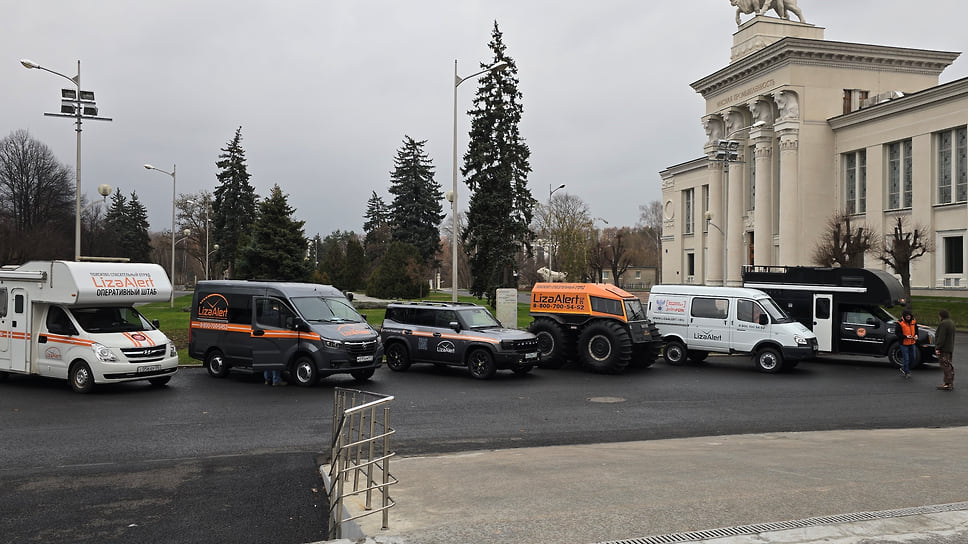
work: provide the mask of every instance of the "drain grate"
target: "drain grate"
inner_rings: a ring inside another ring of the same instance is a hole
[[[700,531],[695,531],[640,538],[602,542],[597,544],[668,544],[700,541],[708,539],[757,534],[767,532],[778,531],[842,523],[857,522],[908,516],[968,510],[968,502],[955,503],[872,512],[865,512],[819,517],[789,521],[748,525]]]

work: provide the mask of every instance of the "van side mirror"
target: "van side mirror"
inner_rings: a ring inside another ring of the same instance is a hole
[[[765,325],[769,324],[769,318],[767,314],[760,314],[758,321],[759,326],[760,325]]]
[[[151,322],[155,329],[160,329],[160,321],[157,319],[153,319]]]
[[[457,321],[451,321],[448,326],[456,332],[460,332],[461,328],[460,323]]]

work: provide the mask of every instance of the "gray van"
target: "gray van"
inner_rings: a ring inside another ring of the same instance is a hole
[[[312,386],[322,377],[346,372],[361,381],[368,380],[380,365],[383,357],[383,346],[379,335],[356,310],[342,292],[329,285],[242,280],[198,281],[194,294],[191,312],[189,355],[203,362],[210,375],[224,378],[232,369],[249,373],[260,373],[267,370],[288,371],[291,381],[303,386]]]

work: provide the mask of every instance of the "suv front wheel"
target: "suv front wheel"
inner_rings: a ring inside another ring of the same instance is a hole
[[[470,353],[468,359],[468,367],[472,377],[476,379],[491,379],[495,374],[497,369],[492,356],[490,352],[483,348],[477,348]]]

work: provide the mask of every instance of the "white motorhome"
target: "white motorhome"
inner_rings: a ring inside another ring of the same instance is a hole
[[[50,261],[32,261],[21,266],[0,268],[0,382],[12,374],[37,375],[69,380],[73,390],[82,393],[90,392],[96,384],[143,380],[157,386],[166,385],[177,370],[178,358],[174,344],[134,308],[133,304],[168,300],[172,289],[164,270],[156,264],[137,263]]]
[[[664,343],[664,357],[667,363],[674,365],[682,364],[686,359],[701,362],[711,353],[751,354],[758,370],[771,373],[795,366],[800,360],[815,357],[818,347],[817,338],[809,329],[789,316],[766,294],[758,289],[676,285],[661,285],[652,287],[646,316],[657,326]]]

